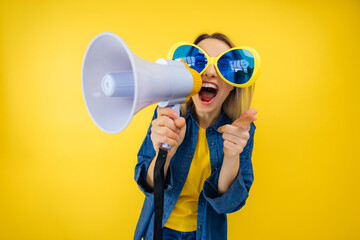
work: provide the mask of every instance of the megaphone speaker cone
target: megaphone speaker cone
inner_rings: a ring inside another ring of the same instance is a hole
[[[135,64],[131,52],[123,40],[118,36],[112,33],[101,33],[92,40],[86,52],[83,64],[82,75],[82,85],[84,98],[89,114],[98,127],[105,132],[114,134],[123,130],[129,123],[134,113],[136,104],[136,77],[133,68]],[[119,73],[127,77],[124,78],[130,87],[126,89],[127,96],[121,97],[109,97],[109,95],[120,95],[119,91],[116,87],[116,79],[119,83]],[[115,85],[112,88],[111,84]],[[109,75],[108,73],[115,73]]]

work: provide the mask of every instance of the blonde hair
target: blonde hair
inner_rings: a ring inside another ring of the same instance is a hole
[[[228,117],[233,121],[237,119],[246,111],[250,108],[254,93],[255,85],[254,83],[252,86],[245,88],[240,88],[234,87],[234,89],[230,92],[228,96],[225,100],[222,106],[223,110]],[[195,39],[194,44],[197,44],[203,40],[208,38],[217,39],[222,41],[228,44],[230,48],[236,47],[233,43],[228,37],[221,33],[214,33],[210,35],[208,34],[202,34]],[[181,104],[180,107],[181,113],[185,116],[187,112],[188,107],[191,107],[190,112],[194,112],[194,105],[191,97],[190,100],[186,103]]]

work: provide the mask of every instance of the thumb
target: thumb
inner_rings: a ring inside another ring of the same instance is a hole
[[[251,123],[252,122],[257,120],[256,113],[257,115],[257,110],[254,108],[252,108],[243,113],[240,117],[233,122],[232,125],[238,127],[246,127],[250,125]]]
[[[184,127],[186,124],[186,122],[184,118],[182,117],[180,117],[174,120],[174,122],[175,126],[180,129]]]

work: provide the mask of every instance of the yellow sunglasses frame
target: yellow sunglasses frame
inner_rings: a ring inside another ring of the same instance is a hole
[[[260,68],[260,57],[259,55],[253,48],[245,46],[231,48],[215,57],[210,57],[203,49],[196,45],[192,43],[185,42],[181,42],[174,44],[170,49],[167,58],[168,60],[172,60],[173,56],[177,48],[184,45],[189,45],[197,48],[198,49],[204,54],[208,61],[206,66],[205,67],[200,73],[201,76],[211,64],[213,64],[217,72],[222,79],[229,84],[236,87],[245,88],[250,86],[253,85],[258,77]],[[219,70],[217,64],[218,61],[222,56],[228,52],[236,49],[240,49],[249,51],[253,56],[254,58],[254,70],[252,75],[249,81],[245,83],[241,84],[236,84],[231,82],[224,77]]]

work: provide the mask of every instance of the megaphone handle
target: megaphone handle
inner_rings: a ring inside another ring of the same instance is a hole
[[[178,116],[180,116],[180,104],[177,104],[168,106],[169,107],[173,109],[173,110],[177,112]],[[163,142],[161,147],[166,150],[169,150],[173,148],[173,146],[171,146],[165,143],[164,144]]]
[[[162,234],[163,234],[162,226],[163,214],[164,189],[165,185],[164,172],[164,167],[166,160],[168,151],[174,147],[162,142],[162,146],[159,151],[155,165],[154,170],[154,223],[154,227],[153,240],[162,240],[163,238]],[[178,104],[168,106],[175,110],[180,116],[180,105]]]
[[[160,148],[159,151],[157,159],[155,163],[154,172],[154,226],[153,239],[156,240],[162,240],[163,238],[163,231],[162,227],[163,217],[163,212],[164,190],[165,185],[164,172],[164,167],[166,160],[168,151],[164,149]]]

